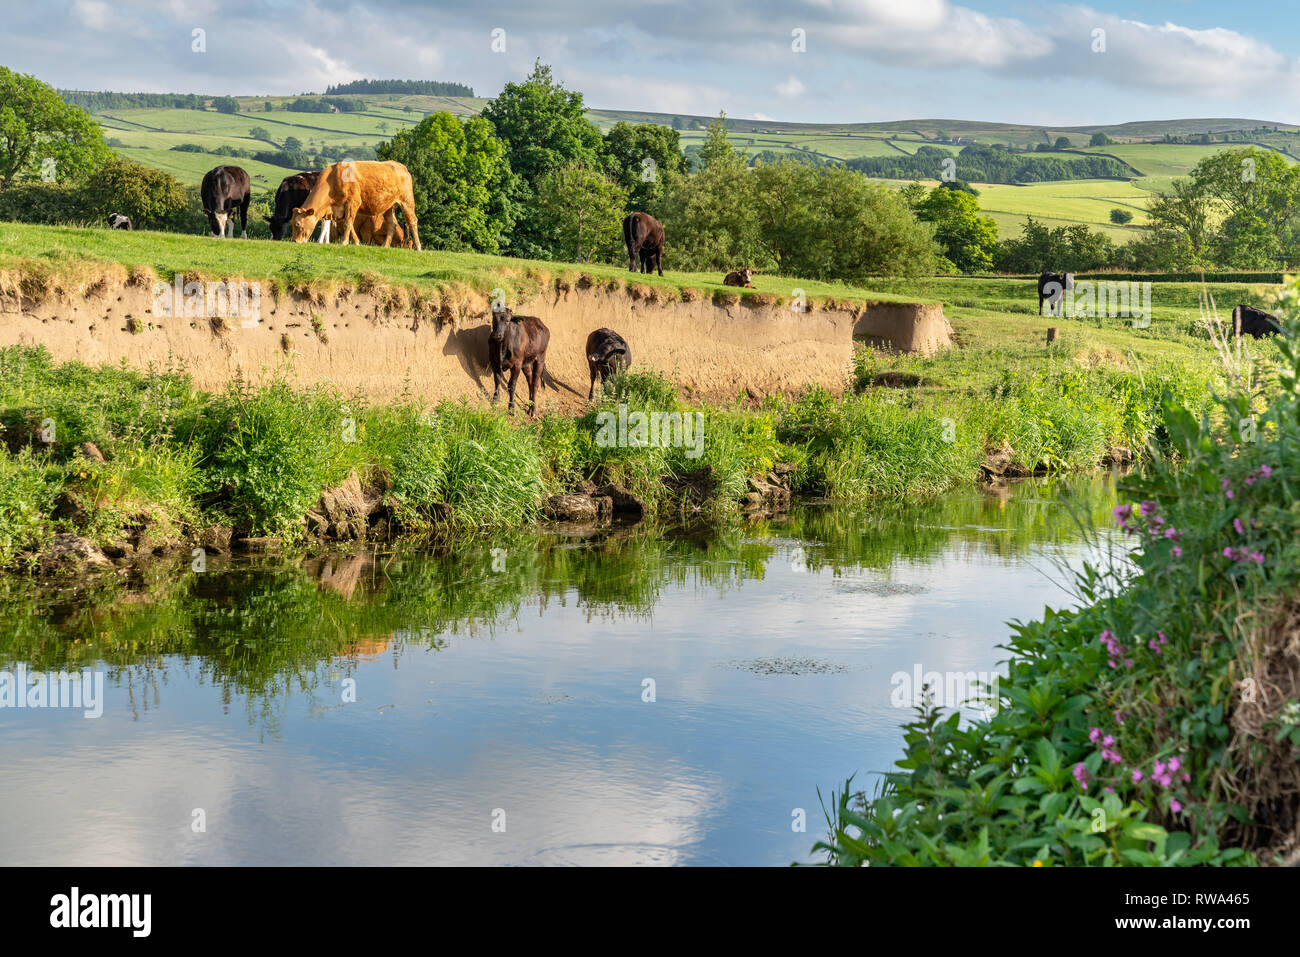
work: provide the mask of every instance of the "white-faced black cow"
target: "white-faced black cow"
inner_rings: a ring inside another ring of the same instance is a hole
[[[1238,304],[1233,310],[1232,314],[1234,334],[1237,339],[1244,334],[1257,338],[1282,332],[1280,324],[1276,317],[1257,308],[1243,304]]]
[[[629,259],[629,271],[638,272],[638,258],[640,265],[640,272],[647,273],[657,271],[662,277],[662,265],[663,247],[665,243],[665,230],[661,223],[651,215],[643,212],[638,212],[627,215],[623,222],[623,231]]]
[[[517,380],[521,370],[526,377],[529,385],[530,417],[536,414],[536,393],[541,381],[550,334],[548,328],[537,317],[515,316],[507,308],[493,311],[492,326],[488,346],[489,362],[494,378],[493,405],[497,402],[506,370],[510,372],[508,387],[508,410],[513,410]]]
[[[629,367],[631,363],[630,349],[626,341],[616,332],[607,328],[599,328],[590,334],[586,343],[586,352],[591,379],[588,400],[592,399],[596,382],[599,378],[603,383],[616,373]]]
[[[251,197],[251,187],[249,175],[244,169],[236,166],[219,166],[204,175],[200,190],[203,210],[208,219],[212,236],[218,238],[225,238],[227,222],[230,226],[230,237],[234,234],[233,213],[238,209],[243,239],[247,237],[247,213]]]
[[[272,216],[267,218],[273,239],[278,240],[285,238],[286,230],[294,209],[302,205],[322,174],[320,170],[294,174],[284,178],[278,188],[274,200]],[[326,244],[329,240],[330,219],[324,219],[319,241]]]
[[[722,282],[726,285],[748,288],[753,288],[752,280],[753,272],[751,268],[746,267],[741,270],[735,270],[727,274]]]
[[[107,216],[108,227],[111,229],[116,229],[133,230],[133,224],[129,217],[123,214],[117,213],[112,213]]]
[[[1042,272],[1038,278],[1037,286],[1038,292],[1038,314],[1043,315],[1043,301],[1048,301],[1052,308],[1051,315],[1059,315],[1064,291],[1074,289],[1074,275],[1070,273],[1061,274],[1046,272]]]

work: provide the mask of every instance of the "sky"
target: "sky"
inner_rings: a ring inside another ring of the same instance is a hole
[[[526,76],[539,57],[567,87],[583,92],[589,107],[810,122],[865,122],[920,118],[964,119],[1065,126],[1195,117],[1236,117],[1300,124],[1300,18],[1289,16],[1285,5],[1261,1],[1152,0],[1095,6],[1001,0],[692,0],[510,0],[506,2],[419,2],[404,0],[0,0],[0,64],[62,88],[239,95],[321,93],[328,84],[360,78],[416,78],[462,82],[489,97]]]

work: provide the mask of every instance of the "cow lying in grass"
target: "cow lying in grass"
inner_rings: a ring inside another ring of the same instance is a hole
[[[742,270],[732,271],[725,276],[723,281],[724,285],[748,288],[753,288],[752,281],[753,271],[747,267]]]
[[[586,343],[586,352],[591,380],[589,390],[588,401],[592,399],[596,382],[599,378],[603,385],[610,377],[630,366],[631,362],[630,348],[627,343],[619,334],[608,328],[600,328],[590,334]]]
[[[536,394],[542,378],[550,331],[537,317],[515,316],[507,308],[492,312],[492,325],[488,346],[488,359],[494,378],[493,405],[498,401],[506,370],[510,373],[508,385],[508,411],[513,411],[517,379],[521,372],[526,376],[529,389],[530,417],[536,414]]]

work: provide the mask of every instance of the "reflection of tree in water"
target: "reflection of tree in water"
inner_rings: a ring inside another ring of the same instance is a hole
[[[1105,526],[1113,499],[1108,481],[1030,482],[1008,495],[966,491],[921,506],[884,503],[861,507],[808,505],[783,518],[672,530],[648,524],[569,535],[518,533],[417,550],[332,552],[305,558],[210,558],[207,573],[192,574],[187,563],[154,566],[127,581],[111,578],[61,586],[15,578],[0,578],[0,663],[26,661],[29,667],[54,670],[106,663],[110,681],[125,685],[136,713],[157,706],[171,668],[220,687],[227,707],[240,695],[265,727],[274,727],[290,694],[337,696],[336,680],[387,654],[397,661],[406,646],[440,650],[452,635],[490,638],[515,620],[527,604],[543,615],[551,602],[576,602],[590,617],[647,618],[667,589],[707,589],[718,595],[765,576],[769,562],[784,559],[797,543],[805,570],[831,569],[835,574],[929,561],[954,550],[1014,558],[1041,544],[1079,540],[1078,524]]]

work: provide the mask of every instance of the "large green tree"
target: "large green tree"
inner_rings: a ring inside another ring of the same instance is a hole
[[[515,212],[511,199],[513,178],[504,147],[488,121],[479,116],[463,120],[447,112],[432,113],[416,126],[399,132],[376,151],[380,159],[402,162],[411,173],[421,244],[430,248],[498,253],[504,249]]]
[[[99,221],[114,211],[130,216],[135,228],[179,229],[185,226],[189,197],[183,185],[169,173],[120,157],[115,157],[90,175],[83,192],[85,209]]]
[[[513,199],[522,210],[512,238],[512,251],[519,255],[541,258],[553,258],[565,255],[560,238],[547,232],[538,206],[537,185],[548,172],[575,163],[592,170],[604,170],[601,133],[586,117],[582,94],[565,89],[554,77],[550,67],[537,61],[532,72],[524,82],[506,84],[501,94],[484,109],[481,115],[490,122],[505,148],[510,168],[517,177]]]
[[[570,163],[550,171],[541,178],[537,186],[538,212],[541,228],[556,241],[558,254],[564,259],[577,262],[621,260],[622,234],[621,226],[627,194],[623,187],[602,172],[576,163]]]
[[[103,165],[112,155],[97,124],[85,110],[67,104],[52,87],[29,75],[16,73],[0,66],[0,192],[22,179],[40,179],[67,184],[82,182],[89,173]]]
[[[968,193],[956,189],[935,188],[921,201],[914,206],[917,217],[924,222],[932,223],[935,228],[935,237],[948,261],[959,271],[968,273],[991,270],[998,240],[998,228],[992,217],[982,216],[978,200]]]
[[[685,169],[678,132],[674,129],[654,124],[633,124],[619,122],[605,134],[603,146],[610,165],[610,173],[628,193],[628,211],[645,211],[657,216],[661,210],[663,201]]]

